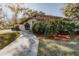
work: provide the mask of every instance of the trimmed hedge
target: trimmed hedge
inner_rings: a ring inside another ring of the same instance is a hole
[[[72,23],[61,20],[53,20],[55,21],[51,21],[45,22],[39,21],[36,23],[34,23],[32,27],[32,31],[35,33],[40,34],[40,33],[46,35],[50,35],[55,34],[53,35],[62,34],[69,34],[70,35],[75,34],[75,23]]]

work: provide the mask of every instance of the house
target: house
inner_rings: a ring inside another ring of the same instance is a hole
[[[56,16],[46,15],[40,15],[36,14],[38,15],[34,15],[30,17],[19,23],[19,28],[23,30],[22,26],[24,26],[26,30],[29,30],[30,29],[31,31],[33,23],[39,21],[43,21],[56,20],[60,20],[61,19],[69,21],[68,20],[70,19],[63,17]],[[20,25],[21,25],[21,26],[20,27]]]

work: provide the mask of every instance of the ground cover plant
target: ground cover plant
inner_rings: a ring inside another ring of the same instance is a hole
[[[0,49],[4,48],[6,46],[12,42],[18,37],[19,37],[20,33],[19,35],[19,32],[15,32],[11,33],[8,33],[0,34]]]

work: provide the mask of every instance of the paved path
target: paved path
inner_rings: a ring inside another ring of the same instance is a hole
[[[0,57],[1,55],[4,56],[36,56],[38,51],[38,46],[39,42],[35,35],[34,35],[31,33],[27,31],[20,31],[21,36],[18,38],[13,42],[1,50],[0,51]]]

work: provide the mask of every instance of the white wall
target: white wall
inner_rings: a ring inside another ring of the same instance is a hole
[[[30,24],[30,29],[32,29],[33,22],[34,22],[38,21],[35,19],[31,19],[27,22]]]

